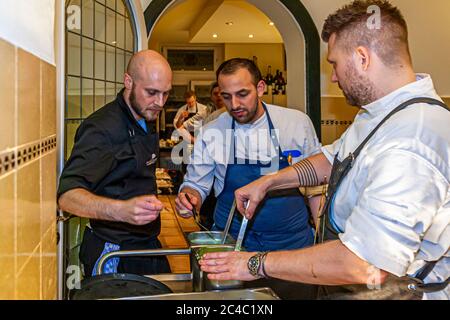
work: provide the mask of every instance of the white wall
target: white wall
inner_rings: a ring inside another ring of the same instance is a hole
[[[141,0],[131,0],[130,3],[133,14],[136,20],[136,25],[137,29],[136,40],[138,44],[138,51],[148,49],[148,44],[147,33],[144,14],[146,8],[151,1],[146,1],[147,3],[141,4],[145,1]]]
[[[305,111],[306,103],[305,50],[304,37],[300,27],[281,2],[276,1],[254,0],[248,0],[248,2],[254,5],[271,19],[275,24],[283,39],[286,52],[287,82],[287,101],[286,105],[291,108]]]
[[[432,75],[438,93],[443,96],[450,96],[450,0],[390,0],[391,3],[399,7],[405,18],[408,24],[409,30],[409,42],[414,65],[416,72],[424,72]],[[343,5],[350,2],[349,0],[302,0],[302,2],[308,10],[314,21],[320,33],[323,27],[323,23],[327,16]],[[327,45],[322,43],[321,48],[322,64],[321,68],[322,72],[322,95],[341,96],[341,92],[337,85],[330,83],[331,69],[326,60]]]
[[[54,29],[55,13],[55,0],[16,0],[12,1],[0,0],[0,37],[16,46],[21,48],[31,53],[49,63],[55,65]]]
[[[150,4],[151,0],[140,0],[141,4],[143,9],[145,10],[149,4]]]
[[[237,43],[239,44],[225,43],[225,60],[237,57],[252,59],[254,55],[258,58],[257,62],[260,70],[263,75],[266,75],[268,70],[268,66],[271,65],[272,74],[274,75],[277,69],[285,73],[285,67],[283,59],[284,51],[283,44],[245,44]]]

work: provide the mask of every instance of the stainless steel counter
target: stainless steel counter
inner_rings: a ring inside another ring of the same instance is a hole
[[[269,288],[240,289],[234,290],[208,291],[202,292],[192,292],[193,288],[192,283],[192,274],[162,274],[147,276],[161,282],[168,286],[173,292],[172,294],[167,294],[147,296],[131,297],[120,298],[116,300],[277,300],[280,298]]]
[[[272,289],[268,287],[262,286],[262,288],[240,289],[240,286],[214,286],[211,288],[207,286],[198,286],[199,279],[203,282],[203,278],[198,278],[194,279],[193,274],[203,274],[197,264],[198,260],[192,253],[191,247],[186,249],[162,249],[142,250],[116,251],[105,254],[98,262],[97,271],[99,275],[102,273],[104,263],[109,259],[114,257],[131,256],[145,256],[178,255],[190,254],[191,258],[191,265],[195,264],[198,268],[193,268],[193,272],[181,274],[172,273],[168,274],[149,275],[147,276],[164,284],[171,289],[173,293],[169,294],[146,296],[139,296],[119,298],[119,300],[179,300],[252,300],[256,299],[261,300],[268,300],[279,299]],[[206,289],[214,289],[210,291],[203,291]],[[192,285],[196,282],[197,286]]]
[[[256,288],[254,289],[242,289],[234,290],[212,291],[199,292],[183,293],[178,293],[148,296],[125,298],[117,299],[120,300],[203,300],[201,301],[210,300],[279,300],[275,293],[269,288]]]
[[[192,273],[186,273],[180,274],[173,273],[169,274],[165,274],[151,275],[146,277],[152,278],[163,283],[169,287],[174,293],[184,293],[193,291],[192,278]]]

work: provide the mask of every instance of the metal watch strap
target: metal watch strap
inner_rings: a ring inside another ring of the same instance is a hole
[[[265,253],[264,251],[260,257],[260,267],[259,265],[258,275],[262,276],[264,278],[270,278],[267,274],[265,270],[265,261],[267,256],[269,252],[266,251]]]

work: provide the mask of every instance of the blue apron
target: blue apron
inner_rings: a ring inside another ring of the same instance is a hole
[[[297,188],[269,193],[258,207],[253,218],[249,222],[243,244],[247,251],[269,251],[301,248],[313,244],[313,233],[309,221],[309,214],[303,198]],[[261,171],[266,173],[274,161],[279,161],[279,170],[289,166],[287,158],[283,156],[277,137],[273,133],[274,127],[265,105],[263,105],[267,117],[273,145],[279,150],[278,159],[274,158],[267,164],[257,161],[236,158],[234,135],[232,141],[232,153],[233,161],[228,163],[224,184],[224,188],[218,197],[214,215],[214,230],[224,230],[230,209],[233,203],[235,190],[244,186],[256,180],[262,176]],[[242,216],[236,212],[229,232],[236,239],[238,234]],[[233,119],[232,127],[233,133],[235,128],[235,120]]]

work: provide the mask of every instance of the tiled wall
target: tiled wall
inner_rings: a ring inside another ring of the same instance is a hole
[[[444,104],[445,102],[447,106],[450,107],[450,97],[445,97],[447,98],[443,98]]]
[[[0,141],[0,212],[1,216],[0,231],[0,299],[56,299],[56,217],[56,84],[56,68],[33,55],[0,39],[0,56],[2,63],[2,72],[0,72]]]
[[[348,105],[344,97],[322,97],[321,100],[322,104],[321,109],[321,120],[322,145],[326,145],[333,142],[342,135],[342,134],[352,122],[359,110],[358,108]],[[447,106],[450,106],[450,97],[444,97],[443,99]]]
[[[358,108],[348,105],[344,97],[322,97],[321,100],[321,122],[322,145],[326,145],[333,142],[342,135],[342,134],[352,122],[359,110]]]

